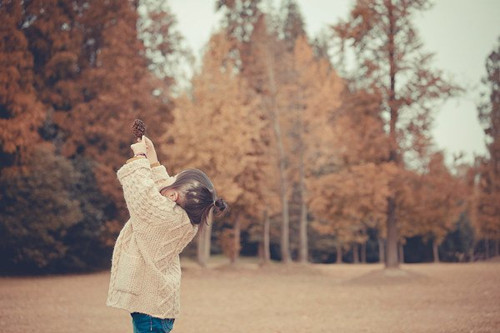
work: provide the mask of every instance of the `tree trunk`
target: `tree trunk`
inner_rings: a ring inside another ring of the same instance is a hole
[[[285,155],[281,134],[281,130],[279,122],[279,113],[278,109],[275,105],[275,101],[274,100],[271,112],[270,110],[275,137],[277,143],[277,147],[279,159],[280,194],[280,198],[282,203],[282,214],[281,237],[281,258],[282,262],[286,263],[290,262],[289,237],[289,210],[287,196],[288,186],[286,178]]]
[[[358,262],[359,264],[359,244],[355,242],[352,246],[353,258],[353,263],[357,264]]]
[[[395,200],[392,196],[388,198],[387,225],[387,242],[385,262],[385,268],[394,268],[398,267],[399,263],[398,258],[398,237],[396,225],[396,221]]]
[[[399,165],[398,150],[398,145],[396,127],[398,116],[398,109],[395,102],[396,100],[396,75],[397,69],[395,61],[395,43],[394,38],[396,31],[395,16],[394,16],[392,3],[388,3],[388,8],[389,27],[388,36],[388,51],[390,72],[389,75],[390,85],[388,106],[390,111],[389,136],[390,151],[389,152],[389,160]],[[398,236],[396,216],[396,204],[395,195],[393,194],[388,198],[387,217],[386,223],[387,231],[387,242],[385,268],[393,268],[398,267]]]
[[[258,256],[260,265],[264,265],[265,264],[264,253],[264,243],[262,240],[258,245]]]
[[[274,121],[275,134],[278,144],[279,160],[280,186],[281,191],[282,213],[281,240],[281,258],[282,262],[286,263],[290,262],[289,241],[289,211],[287,195],[287,182],[285,172],[285,155],[283,145],[281,138],[281,133],[278,119]]]
[[[474,247],[475,249],[474,245],[470,250],[469,248],[468,259],[467,261],[470,262],[474,262]]]
[[[307,222],[307,208],[306,203],[304,198],[305,194],[305,190],[303,182],[303,172],[302,170],[301,183],[301,193],[302,191],[301,208],[300,226],[299,233],[299,262],[304,263],[308,262],[308,245]],[[303,169],[303,166],[300,168]]]
[[[299,149],[299,183],[300,195],[301,207],[299,229],[299,257],[298,259],[300,263],[306,263],[308,260],[308,248],[307,219],[306,193],[305,182],[304,148],[304,131],[303,114],[298,114],[298,121],[299,143],[298,141]],[[303,111],[302,107],[297,108],[299,113]]]
[[[385,242],[383,238],[378,238],[379,256],[379,261],[380,263],[384,263],[385,261]]]
[[[212,223],[208,224],[210,225],[204,225],[204,256],[205,264],[208,265],[208,262],[210,258],[211,242]]]
[[[199,233],[197,239],[197,261],[200,266],[205,267],[206,267],[207,263],[205,252],[205,246],[206,238],[205,236],[206,230],[204,227]]]
[[[283,263],[289,263],[291,260],[290,256],[289,235],[289,226],[288,201],[286,197],[286,193],[284,190],[282,194],[283,211],[282,218],[283,218],[282,222],[281,235],[281,259]]]
[[[285,152],[281,130],[280,121],[280,111],[276,101],[277,88],[274,70],[274,55],[272,51],[274,46],[269,44],[268,40],[266,40],[264,60],[266,68],[270,92],[269,95],[269,112],[271,120],[277,148],[279,169],[280,185],[280,194],[282,205],[282,216],[281,239],[281,252],[282,262],[286,263],[290,262],[289,227],[289,210],[287,196],[288,186],[286,176]]]
[[[475,257],[476,249],[479,241],[474,237],[473,241],[472,242],[471,248],[469,250],[469,262],[474,262],[476,258]]]
[[[341,262],[342,264],[342,245],[340,241],[341,240],[337,240],[336,247],[336,263],[340,264]]]
[[[439,245],[436,240],[437,239],[433,239],[432,243],[433,251],[433,257],[434,263],[438,263],[440,262],[439,253],[439,248],[438,250]]]
[[[234,229],[234,233],[233,254],[230,261],[233,265],[237,263],[239,257],[240,247],[240,219],[237,217],[235,221]]]
[[[362,263],[366,263],[366,256],[367,242],[363,242],[361,245],[361,261]]]
[[[401,241],[400,243],[399,241],[398,246],[398,255],[399,263],[404,263],[404,247]]]
[[[487,238],[484,239],[485,249],[485,259],[489,259],[490,257],[490,252],[489,239]]]
[[[267,209],[264,213],[264,225],[263,244],[263,261],[265,264],[270,262],[270,219]]]

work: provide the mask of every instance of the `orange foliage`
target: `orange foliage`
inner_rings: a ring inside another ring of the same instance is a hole
[[[203,59],[203,65],[200,73],[193,78],[192,96],[182,96],[177,100],[173,123],[161,140],[174,143],[164,148],[163,152],[177,171],[189,167],[201,168],[211,177],[220,195],[233,207],[238,206],[251,216],[261,216],[263,199],[262,195],[266,187],[258,188],[266,177],[263,173],[266,167],[267,142],[262,137],[265,124],[257,95],[253,96],[244,81],[234,73],[235,68],[229,57],[230,44],[225,40],[223,34],[215,34],[211,39],[206,53]]]
[[[439,244],[443,241],[448,232],[452,231],[459,216],[464,210],[465,197],[463,181],[451,174],[444,162],[444,156],[440,151],[432,155],[428,165],[427,170],[424,174],[412,176],[414,177],[410,202],[401,204],[402,207],[407,207],[407,211],[411,213],[405,216],[404,221],[409,223],[408,227],[410,234],[406,236],[423,235],[427,238],[431,237]]]
[[[360,242],[365,240],[358,237],[367,226],[376,227],[385,219],[386,205],[386,199],[389,194],[389,182],[395,167],[391,164],[386,164],[379,166],[373,163],[367,163],[343,169],[339,172],[327,174],[310,182],[310,191],[315,195],[311,195],[310,206],[316,218],[314,225],[319,232],[337,235],[343,242],[355,241]]]
[[[35,82],[33,72],[34,63],[33,57],[28,48],[28,42],[24,34],[17,26],[22,17],[21,3],[13,1],[8,3],[4,3],[0,8],[0,66],[2,70],[0,77],[0,145],[2,152],[9,154],[16,154],[18,159],[16,164],[20,165],[27,156],[33,146],[40,141],[37,129],[41,124],[45,115],[45,109],[36,96],[34,88]]]

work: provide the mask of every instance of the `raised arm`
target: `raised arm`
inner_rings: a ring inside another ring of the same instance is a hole
[[[158,190],[157,186],[153,180],[153,174],[148,159],[142,156],[137,156],[128,160],[117,172],[117,176],[123,188],[124,196],[131,217],[133,217],[132,222],[135,227],[139,228],[147,226],[151,224],[169,224],[173,227],[183,222],[184,217],[183,210],[176,203],[160,194]]]
[[[165,187],[170,185],[174,183],[175,179],[175,177],[173,177],[169,176],[166,170],[165,166],[159,164],[157,165],[152,165],[152,176],[158,191],[159,191]]]
[[[157,154],[153,143],[148,137],[144,136],[145,143],[146,147],[146,154],[151,166],[152,170],[153,179],[157,187],[158,191],[166,186],[171,185],[175,181],[174,177],[169,176],[165,166],[161,165],[158,160]]]

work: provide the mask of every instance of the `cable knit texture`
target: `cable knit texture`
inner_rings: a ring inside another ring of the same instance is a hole
[[[179,257],[180,253],[196,234],[198,227],[191,224],[186,212],[172,200],[161,195],[158,190],[174,182],[174,177],[169,176],[164,166],[151,167],[147,159],[143,158],[130,160],[117,171],[118,178],[123,188],[124,196],[131,217],[125,224],[118,237],[113,251],[110,281],[106,305],[126,310],[130,312],[139,312],[160,318],[176,318],[180,311],[180,293],[181,271]]]

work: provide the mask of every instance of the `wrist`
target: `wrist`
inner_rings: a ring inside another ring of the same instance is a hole
[[[134,157],[141,156],[146,157],[147,159],[147,155],[144,153],[138,153],[134,154]]]
[[[150,162],[150,166],[151,168],[160,166],[162,165],[158,162],[160,161],[155,161],[157,162]]]
[[[140,155],[139,156],[135,156],[130,158],[126,161],[127,164],[133,161],[141,159],[147,159],[144,156]]]

